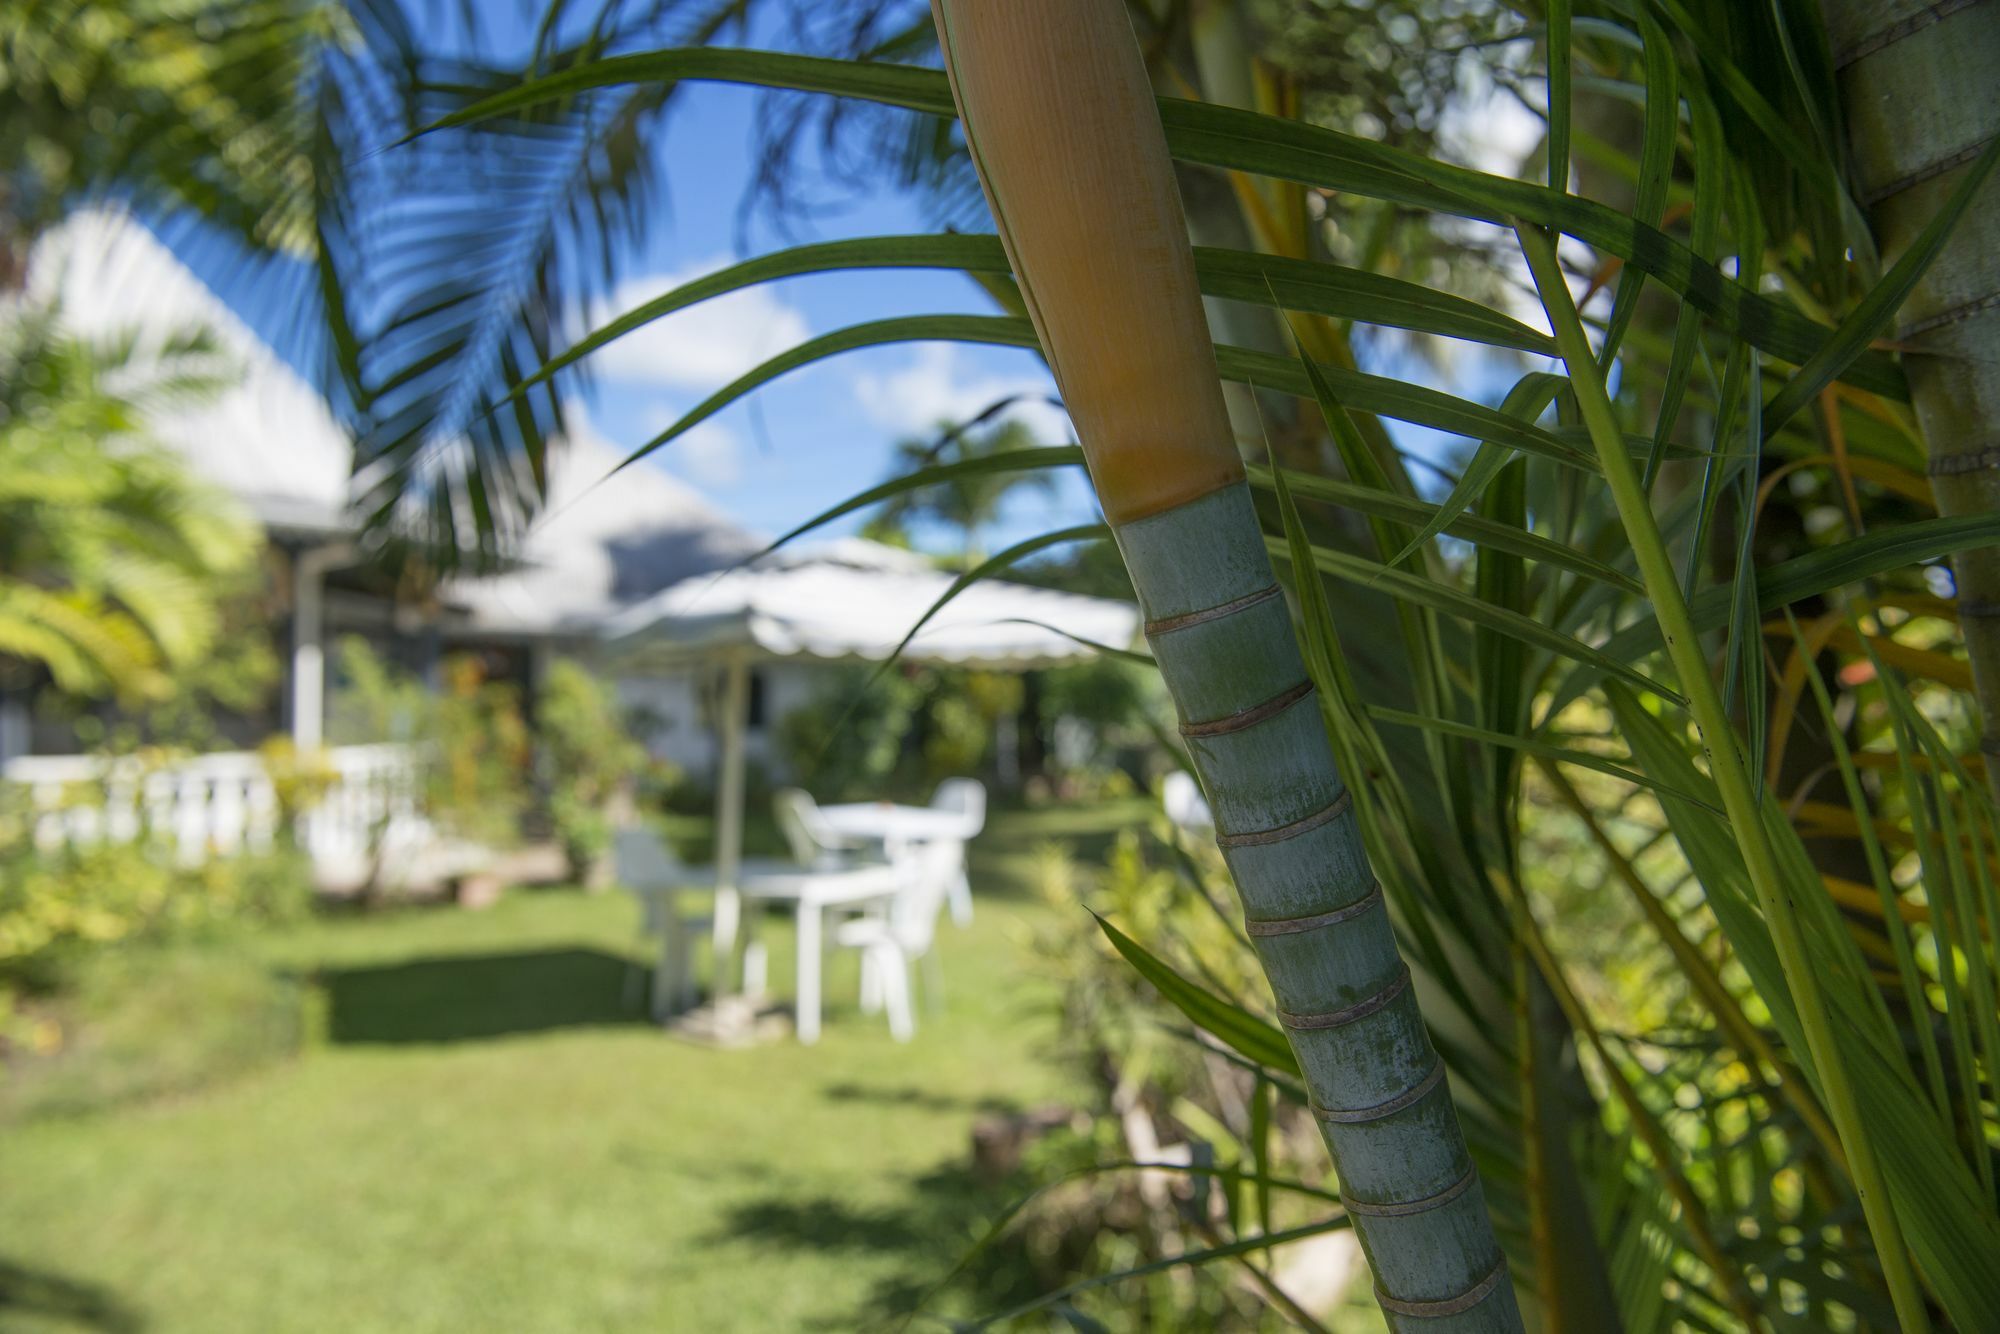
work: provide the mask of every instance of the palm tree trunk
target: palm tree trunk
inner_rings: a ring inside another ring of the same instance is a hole
[[[1824,0],[1860,200],[1868,211],[1885,267],[1938,210],[1979,150],[1999,132],[2000,2],[1914,4],[1905,0]],[[1903,309],[1895,338],[1904,345],[1913,403],[1930,452],[1930,475],[1941,515],[1988,513],[2000,506],[2000,175],[1988,181]],[[2000,547],[1955,557],[1960,616],[1983,722],[1982,749],[1990,782],[2000,795]]]
[[[1428,1037],[1297,644],[1234,447],[1194,276],[1182,211],[1140,55],[1119,0],[932,0],[949,73],[981,180],[1147,616],[1147,632],[1211,803],[1245,916],[1302,1069],[1392,1329],[1435,1331],[1519,1331],[1516,1299],[1445,1084],[1443,1066]]]

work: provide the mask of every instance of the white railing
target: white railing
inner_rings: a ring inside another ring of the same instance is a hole
[[[152,764],[136,757],[24,756],[0,764],[0,780],[26,789],[33,842],[42,850],[152,838],[169,845],[183,863],[197,864],[211,857],[269,847],[276,836],[280,812],[277,789],[261,758],[253,752],[220,752]],[[350,866],[368,859],[375,850],[420,841],[429,830],[420,807],[418,759],[407,745],[381,744],[329,748],[322,755],[326,772],[312,785],[320,790],[300,817],[300,841],[317,866]]]

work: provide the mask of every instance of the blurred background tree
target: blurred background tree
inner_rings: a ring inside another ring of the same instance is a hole
[[[153,405],[212,389],[217,370],[208,340],[194,333],[152,352],[131,340],[103,348],[61,333],[52,312],[13,310],[0,315],[0,674],[46,670],[60,687],[83,696],[116,693],[131,701],[160,700],[172,691],[172,676],[205,660],[222,625],[216,589],[242,584],[261,545],[256,525],[225,494],[189,476],[177,458],[146,437],[146,414]]]

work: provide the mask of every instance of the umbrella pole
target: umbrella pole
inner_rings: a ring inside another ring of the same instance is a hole
[[[718,996],[730,992],[736,971],[736,950],[742,913],[737,883],[742,852],[745,781],[745,733],[747,728],[749,663],[746,655],[733,652],[725,662],[722,697],[720,703],[720,761],[716,793],[715,894],[713,930],[715,989]]]

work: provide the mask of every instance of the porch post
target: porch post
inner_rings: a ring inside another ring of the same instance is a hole
[[[353,548],[344,544],[303,549],[294,560],[292,598],[291,733],[295,748],[302,752],[319,749],[323,739],[324,701],[324,580],[328,571],[350,561]]]

